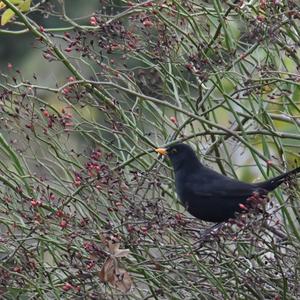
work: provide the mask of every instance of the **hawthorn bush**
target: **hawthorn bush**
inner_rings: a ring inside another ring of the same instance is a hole
[[[299,30],[300,9],[298,1],[188,1],[124,1],[120,0],[84,1],[19,1],[1,0],[2,18],[1,36],[6,38],[7,46],[17,40],[18,47],[31,47],[35,63],[22,69],[13,61],[2,60],[0,91],[1,110],[0,163],[1,200],[0,205],[0,293],[2,299],[292,299],[299,299],[299,266],[300,232],[299,191],[295,181],[277,190],[263,213],[251,213],[240,216],[236,221],[216,227],[190,217],[177,200],[169,161],[158,159],[153,147],[166,146],[179,141],[193,145],[204,163],[224,174],[248,181],[262,180],[299,165],[300,125],[300,71]]]

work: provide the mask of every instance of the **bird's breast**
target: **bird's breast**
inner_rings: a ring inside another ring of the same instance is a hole
[[[176,192],[183,205],[185,206],[187,205],[188,197],[189,199],[187,184],[186,185],[187,181],[183,179],[187,177],[183,175],[185,174],[176,174],[175,181]]]

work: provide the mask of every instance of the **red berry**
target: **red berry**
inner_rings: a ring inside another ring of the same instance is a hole
[[[76,179],[74,182],[74,184],[77,188],[78,187],[81,185],[81,180],[80,179]]]
[[[248,210],[246,206],[244,204],[240,203],[239,206],[240,208],[244,210]]]
[[[129,224],[127,226],[127,230],[129,233],[135,231],[135,229],[133,225]]]
[[[172,116],[171,115],[170,120],[172,123],[177,124],[177,120],[175,116]]]
[[[147,19],[143,21],[143,23],[144,27],[149,28],[153,26],[153,22],[150,20]]]
[[[64,212],[61,210],[57,210],[55,214],[57,217],[63,217],[64,216]]]
[[[49,113],[46,109],[45,111],[44,109],[43,114],[45,117],[49,117]]]
[[[73,288],[72,284],[71,284],[68,282],[64,284],[63,289],[65,291],[67,291]]]
[[[65,95],[69,94],[70,90],[69,88],[65,87],[64,89],[63,87],[62,93]]]
[[[97,25],[97,19],[93,16],[91,17],[90,18],[90,25],[95,26]]]
[[[62,220],[59,225],[62,229],[64,229],[68,226],[68,222],[66,220]]]
[[[40,205],[42,204],[40,200],[36,200],[35,199],[31,200],[31,205],[34,207],[42,206]]]

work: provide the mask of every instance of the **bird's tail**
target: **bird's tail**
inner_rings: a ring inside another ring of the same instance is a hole
[[[298,167],[294,169],[278,176],[266,181],[259,183],[256,184],[257,187],[264,189],[268,191],[272,191],[273,190],[281,184],[287,180],[287,178],[291,177],[291,176],[296,174],[300,172],[300,167]]]

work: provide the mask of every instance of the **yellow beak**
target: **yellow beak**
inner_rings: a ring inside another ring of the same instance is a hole
[[[161,155],[167,155],[167,149],[165,148],[156,148],[155,151],[156,152],[160,154]]]

